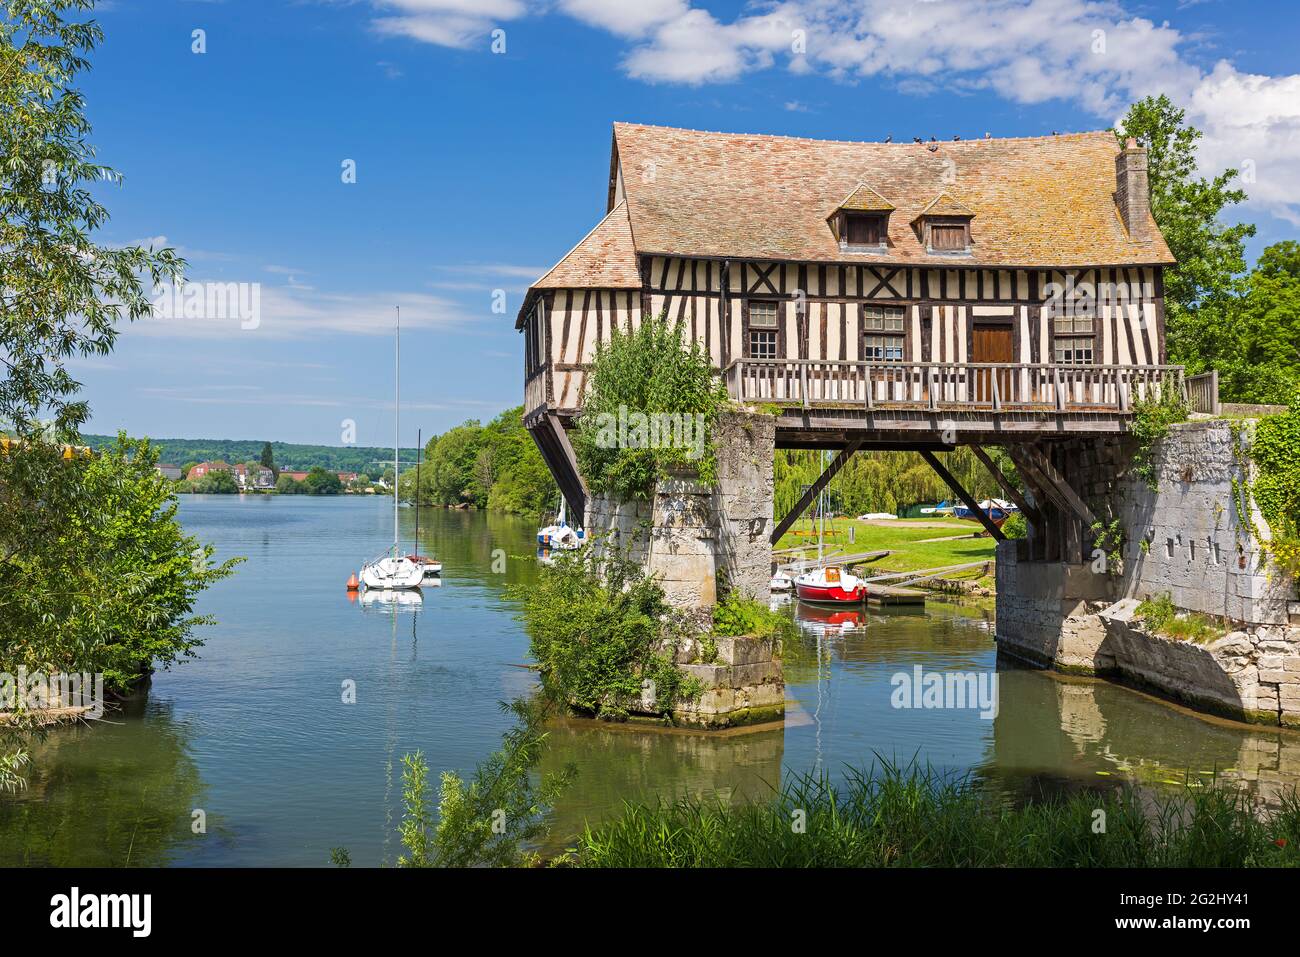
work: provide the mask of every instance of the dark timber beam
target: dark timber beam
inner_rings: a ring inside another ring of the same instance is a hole
[[[1026,446],[1024,453],[1026,457],[1066,502],[1073,513],[1082,520],[1086,527],[1091,528],[1097,521],[1091,510],[1076,493],[1065,478],[1055,468],[1048,457],[1037,450]]]
[[[919,454],[939,476],[962,500],[966,507],[972,511],[983,526],[996,541],[1004,541],[1005,537],[1001,531],[991,520],[985,511],[980,508],[977,501],[957,481],[932,452],[923,449]]]
[[[589,495],[577,466],[575,453],[559,418],[555,413],[547,412],[529,431],[568,504],[573,524],[580,525],[584,522],[586,500]]]
[[[832,462],[775,528],[770,537],[770,543],[775,545],[780,539],[798,519],[829,482],[861,446],[863,441],[855,439],[849,442],[839,453]]]
[[[1011,499],[1030,522],[1037,526],[1041,525],[1042,519],[1041,515],[1034,507],[1029,504],[983,449],[978,446],[970,446],[973,455],[982,462],[1006,495]]]

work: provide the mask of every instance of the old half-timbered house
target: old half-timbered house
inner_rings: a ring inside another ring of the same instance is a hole
[[[585,375],[597,343],[652,316],[665,315],[704,346],[735,400],[779,406],[777,446],[841,449],[840,462],[858,448],[916,449],[942,471],[932,452],[958,444],[1003,446],[1013,453],[1038,501],[1060,504],[1077,526],[1091,516],[1052,462],[1052,440],[1124,431],[1136,402],[1164,387],[1186,389],[1180,368],[1166,365],[1162,269],[1174,261],[1150,213],[1145,148],[1107,132],[972,141],[869,143],[714,133],[619,123],[614,128],[605,217],[530,289],[517,318],[525,342],[525,418],[574,511],[581,514],[585,495],[565,433],[582,407]]]

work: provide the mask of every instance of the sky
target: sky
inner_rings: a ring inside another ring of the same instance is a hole
[[[110,0],[93,13],[107,35],[82,83],[99,159],[123,173],[125,183],[100,191],[111,215],[100,242],[174,247],[187,261],[190,283],[237,283],[257,312],[186,318],[182,309],[124,327],[113,354],[71,364],[93,408],[87,432],[371,445],[393,442],[393,317],[402,313],[401,439],[404,446],[473,417],[485,421],[522,401],[522,344],[513,323],[526,288],[577,243],[605,212],[612,122],[629,121],[711,130],[858,140],[1036,135],[1111,127],[1135,98],[1166,92],[1205,133],[1200,156],[1205,170],[1243,169],[1251,198],[1238,214],[1259,227],[1250,251],[1296,235],[1300,222],[1300,4],[1278,0],[802,0],[750,3],[656,0]]]

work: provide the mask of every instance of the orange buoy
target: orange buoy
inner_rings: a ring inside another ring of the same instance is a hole
[[[347,583],[347,590],[350,592],[356,592],[359,588],[359,583],[356,575],[354,572],[350,577]]]

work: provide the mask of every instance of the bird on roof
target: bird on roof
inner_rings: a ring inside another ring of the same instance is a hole
[[[888,134],[884,141],[886,143],[891,143],[893,139],[892,134]]]
[[[914,142],[918,144],[922,143],[922,139],[918,136],[914,136],[913,138]]]
[[[938,142],[932,142],[927,145],[927,149],[931,152],[937,152],[938,148]]]
[[[984,135],[984,139],[987,139],[985,140],[991,139],[991,133],[987,131],[986,131]]]
[[[955,135],[952,137],[953,141],[960,141],[961,139],[960,135]]]

